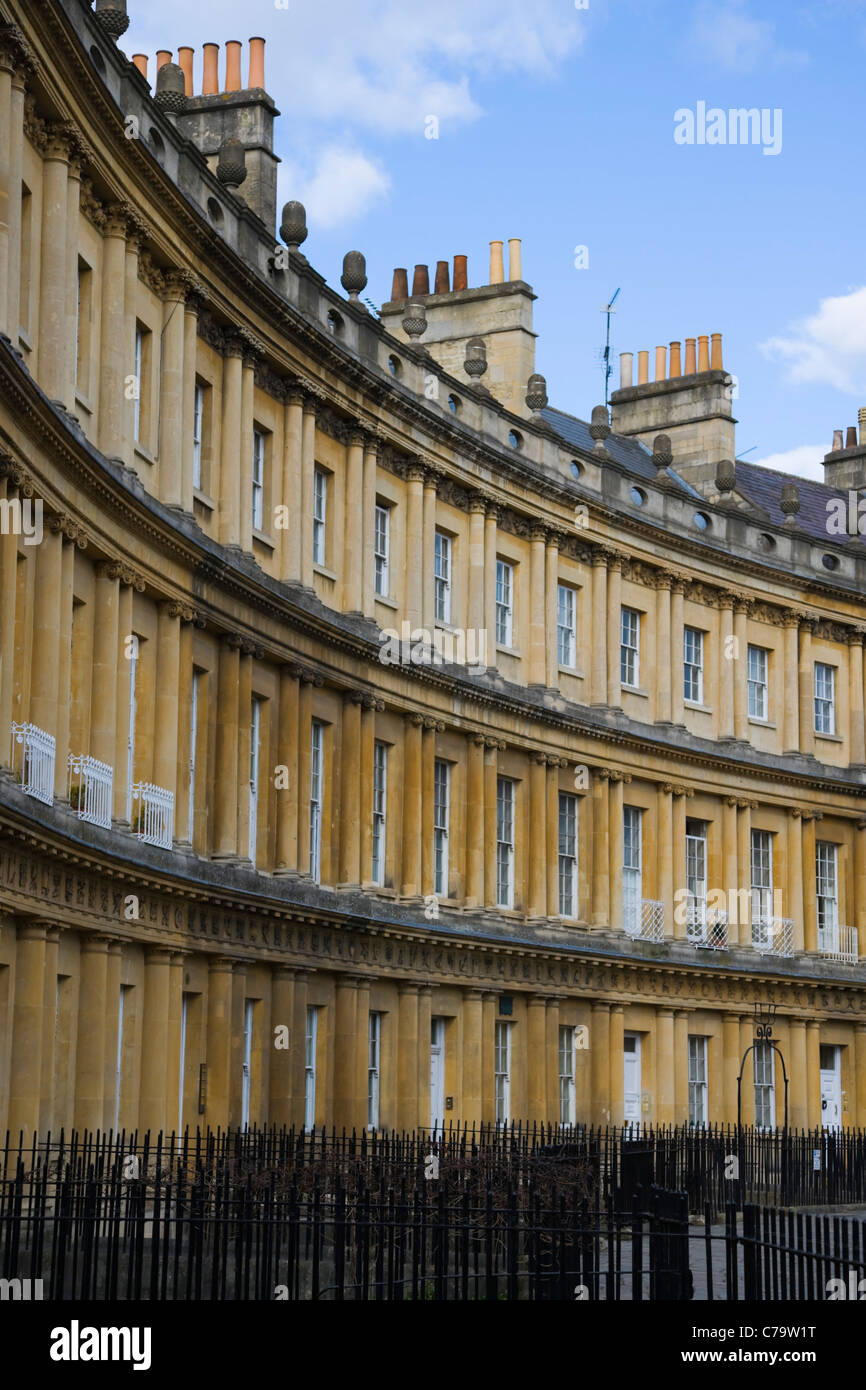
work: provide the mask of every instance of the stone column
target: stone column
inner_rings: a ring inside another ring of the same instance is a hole
[[[481,1045],[482,1097],[481,1120],[487,1126],[495,1123],[495,1047],[496,995],[490,991],[483,991],[482,996],[482,1030]],[[512,1104],[515,1104],[514,1091],[512,1083]]]
[[[344,694],[342,705],[341,774],[342,801],[340,824],[340,887],[357,890],[361,883],[360,842],[361,733],[361,710],[362,692],[353,690]]]
[[[592,783],[592,830],[593,834],[592,875],[592,926],[597,927],[610,925],[609,845],[610,815],[609,800],[610,769],[601,768],[593,770]]]
[[[749,1016],[739,1016],[739,1053],[738,1072],[745,1056],[745,1063],[743,1069],[741,1089],[741,1122],[744,1127],[753,1126],[755,1122],[754,1051],[750,1051],[746,1058],[745,1053],[754,1043],[754,1032],[753,1019]]]
[[[431,635],[435,626],[435,551],[436,507],[438,476],[435,470],[427,469],[425,473],[423,497],[422,574],[422,589],[421,612],[423,626]],[[452,623],[455,616],[452,612]]]
[[[729,940],[730,944],[752,945],[751,912],[751,810],[757,808],[757,803],[741,797],[738,801],[737,833],[738,885],[736,921],[729,921]],[[747,921],[740,922],[744,904],[747,904]]]
[[[866,1025],[858,1024],[855,1028],[855,1066],[856,1088],[856,1108],[853,1118],[853,1122],[858,1128],[862,1128],[866,1119]]]
[[[368,1123],[368,1083],[371,979],[367,976],[358,976],[357,981],[357,989],[355,1067],[356,1107],[360,1131],[366,1130]],[[380,1089],[380,1121],[379,1128],[381,1128],[381,1086]]]
[[[108,937],[88,934],[80,938],[80,973],[76,1062],[76,1090],[75,1113],[77,1126],[93,1130],[103,1126],[105,1102],[105,1058],[108,957],[110,941]],[[146,1044],[142,1052],[142,1067],[153,1042],[145,1031]]]
[[[418,996],[418,1035],[417,1058],[418,1071],[417,1082],[417,1126],[422,1129],[429,1129],[431,1121],[430,1108],[430,1078],[431,1074],[430,1055],[432,1004],[432,986],[428,984],[420,984]]]
[[[300,679],[298,709],[298,870],[301,875],[309,875],[311,850],[310,824],[312,710],[312,692],[314,677],[307,671],[302,671]]]
[[[592,572],[591,675],[590,688],[592,705],[606,705],[608,701],[607,667],[607,650],[608,640],[613,641],[619,656],[619,648],[614,639],[620,630],[618,626],[610,638],[607,629],[608,584],[607,553],[603,550],[595,550],[592,556]]]
[[[810,1129],[820,1128],[822,1120],[820,1079],[820,1023],[811,1019],[806,1026],[806,1061],[807,1095],[806,1105],[807,1113],[807,1124]]]
[[[299,1039],[295,1031],[294,1004],[296,970],[274,964],[271,968],[271,1043],[267,1121],[279,1127],[293,1124],[293,1055],[299,1047],[303,1048],[303,1036]],[[276,1028],[286,1028],[288,1035],[288,1046],[281,1045],[287,1035],[276,1036]]]
[[[460,1119],[464,1124],[478,1125],[481,1119],[482,1097],[481,1057],[482,1045],[482,992],[476,988],[464,991],[462,1025],[462,1097]]]
[[[402,897],[416,898],[421,892],[421,856],[422,732],[423,716],[416,714],[407,714],[404,719],[403,818],[402,873]]]
[[[592,1123],[597,1126],[611,1123],[611,1113],[610,1004],[603,1001],[593,1001],[592,1008],[590,1041],[592,1090]]]
[[[45,961],[43,980],[43,1008],[39,1127],[40,1134],[46,1134],[50,1131],[55,1132],[60,1127],[55,1122],[55,1099],[54,1088],[58,961],[61,926],[46,925]]]
[[[799,634],[798,676],[799,686],[799,719],[800,751],[806,755],[814,754],[814,679],[812,649],[813,622],[804,618],[800,623]]]
[[[142,1049],[141,1068],[140,1111],[141,1128],[153,1136],[166,1127],[167,1109],[169,986],[171,951],[163,948],[147,949],[145,960],[145,980],[143,1036],[146,1041]]]
[[[278,504],[286,508],[284,519],[286,523],[281,533],[280,567],[282,578],[289,582],[300,582],[302,578],[302,539],[305,527],[312,526],[312,521],[303,510],[302,497],[302,437],[304,396],[300,383],[292,382],[287,386],[283,419],[283,442],[281,488]]]
[[[853,899],[855,923],[858,932],[859,954],[861,958],[866,954],[866,819],[861,819],[855,822],[854,839],[854,885]]]
[[[658,881],[657,894],[663,905],[664,919],[664,935],[671,938],[674,934],[673,834],[672,797],[673,787],[669,784],[658,784],[657,789],[657,841]]]
[[[672,583],[671,614],[671,718],[674,725],[682,725],[684,718],[684,623],[683,616],[685,580],[675,577]]]
[[[560,997],[547,995],[546,1000],[546,1029],[547,1117],[548,1123],[555,1124],[560,1123],[559,1060]]]
[[[469,555],[468,578],[468,627],[480,632],[485,626],[484,600],[485,546],[484,534],[485,526],[485,498],[480,494],[472,494],[469,501]],[[488,651],[491,650],[493,633],[488,633]]]
[[[280,670],[280,678],[277,758],[279,769],[276,781],[276,875],[296,874],[298,868],[298,840],[299,796],[298,768],[299,700],[299,667],[285,663]]]
[[[65,799],[68,794],[68,767],[71,714],[73,601],[76,543],[67,543],[62,546],[61,563],[61,602],[57,670],[58,697],[56,730],[55,783],[55,797]],[[82,547],[86,545],[86,539],[79,534],[77,544]]]
[[[99,563],[96,568],[94,592],[93,658],[90,707],[91,714],[90,753],[94,758],[114,766],[116,749],[118,653],[119,569],[114,563]]]
[[[193,492],[195,403],[198,331],[198,316],[206,297],[204,287],[194,282],[187,282],[185,294],[183,337],[183,374],[182,390],[183,394],[181,470],[182,474],[181,499],[182,509],[189,514],[193,514],[194,504]]]
[[[8,257],[5,281],[7,288],[6,321],[10,338],[17,348],[19,337],[18,331],[21,319],[20,305],[21,255],[22,221],[21,216],[21,188],[23,153],[23,122],[26,82],[33,69],[28,56],[16,44],[16,51],[4,58],[4,67],[8,60],[12,67],[9,94],[9,124],[0,121],[0,127],[8,131],[8,188],[9,192],[8,215]]]
[[[398,1037],[397,1130],[410,1132],[416,1129],[418,1122],[418,1101],[417,1092],[418,1070],[418,984],[411,982],[402,982],[399,986]]]
[[[734,594],[725,592],[720,595],[719,606],[719,643],[718,660],[719,682],[719,738],[732,739],[735,734],[735,687],[738,672],[745,683],[746,652],[739,652],[734,642]]]
[[[357,1054],[366,1047],[366,1039],[362,1039],[358,1030],[357,1007],[358,978],[339,974],[335,980],[334,1067],[334,1123],[337,1130],[358,1131],[366,1126],[366,1116],[360,1112],[361,1100],[357,1090]]]
[[[124,1097],[122,1083],[118,1094],[118,1083],[123,1081],[123,1057],[120,1058],[120,1079],[118,1075],[119,1010],[124,942],[115,939],[109,943],[106,973],[106,1015],[104,1061],[104,1096],[102,1129],[117,1131],[122,1123]],[[50,985],[46,979],[46,1020],[53,1030],[56,1007],[57,973],[55,959]]]
[[[808,1125],[808,1090],[806,1050],[806,1019],[792,1018],[789,1021],[789,1046],[790,1056],[786,1059],[790,1075],[790,1095],[789,1116],[791,1127],[795,1129],[805,1129]]]
[[[485,616],[484,623],[487,633],[487,669],[495,669],[497,661],[496,624],[496,591],[497,541],[499,510],[494,504],[487,503],[484,538],[484,608]]]
[[[239,707],[240,653],[241,638],[234,634],[229,634],[221,642],[219,652],[217,707],[217,720],[213,857],[217,859],[232,859],[237,857],[239,850],[237,836],[237,812],[239,795],[238,736]]]
[[[140,256],[146,237],[145,224],[130,210],[127,226],[126,251],[124,261],[124,337],[125,343],[124,366],[124,377],[133,376],[135,371],[139,292],[139,280],[138,276]],[[128,400],[124,390],[122,452],[124,461],[129,468],[136,468],[135,446],[135,417],[136,403],[132,394]]]
[[[254,401],[256,365],[263,352],[262,345],[245,334],[242,364],[241,395],[240,459],[240,491],[239,496],[240,518],[240,543],[243,551],[252,553],[253,520],[252,515],[252,466],[254,443]]]
[[[243,365],[244,345],[240,336],[231,334],[225,337],[222,378],[222,413],[220,443],[219,498],[219,537],[222,544],[236,547],[240,547],[242,530],[241,513],[241,471],[252,463],[243,453],[242,409],[243,405]]]
[[[18,922],[15,964],[15,989],[12,1010],[12,1027],[9,1095],[8,1128],[13,1145],[22,1131],[25,1145],[31,1142],[39,1127],[43,1037],[46,946],[47,923],[23,920]]]
[[[802,813],[803,830],[802,835],[802,886],[803,916],[803,942],[805,951],[817,951],[818,947],[816,888],[816,813]]]
[[[167,1058],[165,1088],[166,1092],[166,1114],[165,1125],[168,1132],[183,1133],[184,1090],[184,1077],[181,1067],[181,1041],[184,964],[187,953],[182,951],[171,951],[169,961],[166,1039]]]
[[[207,1063],[206,1126],[212,1129],[225,1128],[229,1120],[230,1067],[232,1026],[232,998],[233,960],[223,957],[210,957],[208,963],[207,1035],[206,1052]],[[300,1042],[301,1057],[303,1063],[303,1033]]]
[[[159,498],[167,507],[180,508],[183,504],[184,388],[184,355],[185,303],[190,277],[184,271],[169,271],[165,278],[160,360],[159,431],[158,458]]]
[[[737,941],[736,925],[731,923],[731,905],[739,902],[739,859],[738,818],[737,813],[738,799],[733,796],[725,797],[722,807],[722,836],[723,880],[729,919],[729,942]]]
[[[527,1037],[526,1054],[527,1076],[527,1119],[530,1125],[545,1122],[547,1118],[546,1032],[546,998],[542,995],[532,995],[527,1003]]]
[[[180,611],[177,604],[163,601],[158,608],[157,647],[157,680],[156,684],[154,780],[156,785],[175,794],[178,752],[180,661]]]
[[[674,1015],[674,1055],[673,1059],[674,1083],[674,1125],[684,1126],[688,1124],[689,1116],[688,1093],[688,1031],[690,1014],[688,1010],[675,1010]]]
[[[125,394],[125,377],[134,372],[134,356],[131,365],[128,356],[128,336],[125,271],[129,209],[121,202],[109,207],[103,230],[102,302],[101,309],[100,377],[98,400],[98,437],[100,450],[109,457],[124,457],[125,441],[127,430],[127,402]]]
[[[8,320],[10,187],[10,147],[12,138],[11,109],[12,75],[17,57],[16,46],[6,34],[0,40],[0,128],[5,134],[0,146],[0,332],[5,333],[17,346],[18,336],[18,323],[10,328]],[[13,191],[18,195],[18,184]]]
[[[722,1047],[723,1059],[722,1096],[723,1108],[722,1123],[729,1125],[737,1124],[737,1079],[741,1062],[739,1018],[734,1014],[724,1014],[722,1022]]]
[[[529,609],[530,615],[528,653],[528,684],[544,686],[546,677],[546,650],[545,553],[547,533],[543,526],[533,526],[530,539],[530,580]]]
[[[467,794],[466,817],[467,842],[466,857],[466,891],[465,906],[469,908],[482,907],[485,901],[485,824],[484,735],[476,732],[467,739]]]
[[[360,786],[360,867],[362,887],[377,887],[372,882],[373,814],[373,790],[376,711],[384,708],[384,702],[376,697],[365,695],[362,702],[361,721]]]
[[[497,797],[499,740],[488,736],[485,740],[484,765],[484,820],[483,843],[484,867],[484,901],[487,906],[495,906],[497,899],[497,858],[496,854],[497,832]]]
[[[748,698],[746,667],[747,663],[747,618],[752,606],[751,601],[737,597],[734,607],[734,633],[738,664],[736,668],[734,683],[734,738],[743,742],[748,740]]]
[[[66,255],[69,164],[73,138],[68,122],[49,122],[45,136],[42,167],[42,204],[41,263],[39,293],[38,364],[37,380],[49,399],[58,400],[71,408],[74,403],[66,397],[69,385],[66,375],[66,320],[67,306]]]
[[[244,640],[241,647],[237,696],[238,720],[237,739],[238,751],[237,760],[238,772],[236,797],[237,801],[237,838],[238,854],[245,859],[251,859],[251,848],[255,849],[257,858],[257,845],[252,844],[250,818],[251,806],[249,773],[251,765],[252,667],[253,661],[251,644]]]
[[[864,692],[863,631],[859,629],[850,629],[847,635],[849,655],[849,696],[850,726],[849,763],[861,766],[866,760],[866,743],[864,743]]]
[[[377,474],[380,440],[374,435],[367,434],[365,438],[364,455],[363,497],[363,613],[370,618],[375,618],[375,516],[377,493]]]
[[[546,665],[547,669],[546,684],[551,689],[559,688],[558,620],[559,554],[560,534],[554,531],[548,531],[547,536],[546,561],[546,592],[545,617]]]
[[[8,767],[11,754],[11,736],[10,729],[13,717],[16,603],[18,538],[11,529],[6,532],[0,531],[0,767]],[[11,475],[11,465],[4,466],[0,461],[0,501],[12,500],[16,491]]]
[[[113,818],[126,823],[129,819],[128,794],[134,775],[129,756],[131,657],[133,633],[133,590],[137,585],[133,576],[121,568],[121,585],[118,596],[118,643],[115,667],[117,682],[117,714],[115,746],[113,788]]]
[[[798,635],[800,616],[796,611],[788,610],[784,613],[784,638],[782,688],[786,695],[783,701],[783,752],[800,752],[800,741],[799,694],[794,695],[795,679],[797,683],[796,688],[799,692],[799,658]]]
[[[343,611],[360,613],[363,607],[364,491],[364,433],[360,428],[352,427],[347,433],[346,479],[344,514],[343,596],[342,601]]]
[[[672,816],[672,856],[674,900],[678,907],[674,914],[674,937],[684,939],[687,935],[687,925],[683,908],[684,898],[677,899],[677,893],[684,894],[687,886],[686,863],[686,808],[688,796],[687,789],[676,785],[673,789]]]
[[[612,707],[620,707],[622,702],[621,691],[621,611],[622,607],[621,586],[622,557],[617,554],[609,558],[607,586],[607,704]]]
[[[421,777],[422,790],[421,803],[421,893],[426,898],[433,894],[434,874],[434,799],[435,777],[436,733],[442,722],[425,715],[423,723]]]
[[[610,778],[609,809],[609,914],[611,926],[618,931],[623,929],[623,908],[622,889],[624,858],[624,782],[631,782],[631,775],[614,772]]]
[[[304,586],[313,588],[313,522],[315,475],[315,448],[316,414],[320,399],[319,394],[310,390],[305,396],[303,405],[302,438],[301,502],[302,509],[301,526],[301,580]]]
[[[554,918],[560,916],[559,886],[559,770],[564,761],[555,755],[547,755],[546,794],[547,832],[545,847],[547,890],[547,916]],[[578,803],[577,825],[578,843],[577,859],[580,864],[580,838],[582,830],[580,808]],[[578,872],[575,899],[575,916],[581,917],[581,909]]]
[[[37,549],[33,609],[33,633],[31,667],[30,720],[41,729],[56,736],[58,717],[58,670],[62,597],[63,535],[60,529],[61,518],[53,516],[45,527],[42,541]]]
[[[624,1008],[620,1003],[614,1003],[610,1009],[610,1123],[618,1127],[624,1123]]]
[[[530,799],[530,816],[529,827],[530,839],[528,913],[530,917],[544,917],[547,911],[546,893],[548,828],[546,822],[546,754],[535,752],[530,757],[529,779]]]
[[[305,1046],[309,983],[316,971],[298,971],[295,976],[291,1056],[292,1094],[291,1112],[293,1125],[298,1128],[303,1127],[305,1119]]]
[[[787,914],[793,921],[794,950],[798,952],[804,950],[804,907],[803,878],[804,858],[803,853],[802,812],[800,807],[791,807],[787,823],[788,842],[787,847]]]
[[[657,1102],[656,1117],[658,1125],[669,1125],[675,1123],[675,1077],[674,1024],[673,1011],[667,1007],[656,1010],[656,1074]]]
[[[193,662],[193,621],[202,621],[194,611],[184,606],[180,607],[178,709],[178,739],[175,786],[175,839],[185,845],[191,845],[195,836],[195,805],[190,806],[190,758],[196,751],[192,746],[192,713],[193,685],[196,678]],[[199,708],[196,713],[200,731],[206,727],[207,715],[205,709]],[[203,798],[199,795],[198,799],[200,806]],[[194,801],[196,788],[192,788]],[[201,779],[199,783],[198,791],[201,792]]]
[[[421,464],[411,464],[407,470],[407,479],[405,593],[405,612],[412,631],[420,626],[422,619],[422,603],[424,564],[423,503],[425,470]]]
[[[656,722],[671,723],[672,713],[672,692],[671,688],[672,672],[671,641],[671,588],[674,576],[663,572],[658,575],[656,594],[656,658],[655,667],[656,689]]]

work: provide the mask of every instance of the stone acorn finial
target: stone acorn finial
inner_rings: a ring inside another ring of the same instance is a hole
[[[780,507],[785,516],[784,526],[794,526],[798,524],[796,520],[800,507],[799,487],[794,483],[788,482],[783,484],[781,491]]]
[[[283,205],[280,232],[280,236],[290,250],[296,251],[309,235],[306,220],[306,212],[303,204],[296,200],[292,200]]]
[[[218,179],[229,189],[233,191],[243,183],[247,176],[245,148],[241,141],[235,138],[228,138],[220,147],[219,158],[216,171]]]
[[[734,460],[724,459],[717,464],[715,479],[716,487],[719,493],[725,495],[729,494],[734,491],[736,480],[736,472]]]
[[[179,115],[185,110],[187,102],[185,91],[185,76],[182,68],[177,64],[169,62],[162,65],[157,72],[154,101],[161,111],[168,115]]]
[[[485,344],[482,338],[476,336],[469,339],[467,343],[464,364],[464,371],[473,379],[480,379],[486,372],[488,367]]]
[[[95,18],[106,35],[116,43],[129,27],[130,21],[127,11],[127,0],[96,0],[95,11]]]
[[[358,301],[359,294],[367,285],[366,263],[364,255],[358,251],[350,251],[344,256],[341,283],[348,294],[351,301]]]
[[[401,322],[403,328],[408,337],[414,341],[423,335],[427,327],[427,321],[425,307],[422,303],[415,301],[410,301]]]
[[[672,464],[673,458],[671,439],[665,434],[659,434],[654,438],[652,459],[658,474],[662,473]]]
[[[528,380],[525,401],[529,410],[536,414],[546,407],[548,403],[548,397],[545,377],[535,372]]]
[[[598,405],[592,408],[589,432],[594,441],[594,452],[607,456],[605,442],[611,432],[607,407],[603,405]]]

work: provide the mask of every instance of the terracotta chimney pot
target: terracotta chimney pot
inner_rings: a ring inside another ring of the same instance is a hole
[[[252,37],[249,41],[249,87],[265,89],[265,39],[260,37]]]
[[[166,64],[170,62],[172,57],[172,50],[158,50],[156,56],[156,68],[157,72]]]
[[[132,60],[134,65],[143,77],[147,78],[148,57],[144,54],[134,54]]]
[[[696,338],[687,338],[686,341],[684,374],[687,376],[696,374]]]
[[[723,370],[722,351],[722,334],[716,333],[711,336],[711,369],[716,370]]]
[[[836,429],[833,434],[833,440],[831,452],[835,452],[843,448],[843,431],[840,429]]]
[[[638,354],[638,385],[647,384],[649,380],[648,371],[649,373],[648,363],[649,355],[648,350],[641,350]]]
[[[241,90],[241,55],[242,45],[240,41],[226,41],[226,57],[225,92],[229,93]]]
[[[515,238],[511,238],[508,243],[509,247],[509,281],[515,281],[522,280],[521,243],[521,239]]]
[[[446,294],[450,293],[449,275],[449,264],[447,260],[441,260],[437,262],[434,285],[434,293],[439,294]]]
[[[504,283],[503,248],[503,241],[490,241],[490,263],[489,282],[491,285]]]
[[[669,376],[671,379],[680,377],[682,375],[681,356],[681,345],[680,341],[672,341],[670,344],[670,355]]]
[[[858,443],[857,436],[857,431],[855,426],[849,426],[847,429],[845,447],[847,449],[852,448],[856,448]]]
[[[657,346],[655,350],[655,364],[654,381],[662,381],[666,379],[666,348],[663,346]]]
[[[430,295],[428,266],[425,264],[416,264],[414,271],[412,293],[412,297],[423,296]]]
[[[633,384],[633,353],[629,352],[624,352],[620,354],[620,388],[630,388]]]
[[[704,372],[709,370],[709,339],[707,335],[701,335],[698,339],[698,372]]]
[[[203,45],[203,70],[202,95],[219,94],[218,64],[219,44],[210,42]]]
[[[395,268],[393,274],[391,297],[391,301],[399,301],[409,299],[407,268]]]
[[[453,266],[453,289],[455,292],[459,290],[464,290],[468,288],[468,263],[466,255],[455,255]]]
[[[185,85],[185,94],[188,98],[194,95],[193,76],[193,66],[194,48],[187,46],[178,48],[178,63],[184,73]]]

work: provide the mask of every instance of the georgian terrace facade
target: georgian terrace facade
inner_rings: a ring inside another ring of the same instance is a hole
[[[282,1123],[395,1128],[499,1120],[691,1123],[736,1120],[739,1060],[753,1039],[752,1005],[772,1001],[790,1080],[789,1123],[866,1123],[866,856],[863,569],[858,551],[768,523],[721,494],[709,502],[665,468],[638,489],[604,424],[579,448],[536,410],[512,411],[329,288],[295,248],[282,257],[260,218],[207,167],[85,4],[53,0],[35,17],[11,2],[0,10],[0,450],[0,1132]],[[743,1089],[744,1120],[783,1123],[782,1081],[763,1054]]]

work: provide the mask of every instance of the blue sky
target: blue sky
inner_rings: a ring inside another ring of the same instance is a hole
[[[603,397],[601,304],[620,286],[613,351],[650,348],[703,333],[722,332],[726,366],[739,380],[737,448],[740,455],[817,477],[834,429],[854,424],[866,397],[866,278],[862,182],[863,70],[866,59],[866,0],[578,0],[405,0],[128,0],[133,23],[121,43],[128,53],[194,45],[199,91],[201,44],[261,35],[267,38],[267,85],[279,108],[280,201],[299,196],[307,205],[310,234],[303,251],[335,287],[345,250],[359,248],[367,257],[369,298],[379,304],[389,297],[393,268],[468,254],[470,286],[486,283],[490,239],[523,238],[523,274],[536,291],[537,369],[546,375],[551,403],[585,417]],[[675,112],[708,107],[781,110],[781,150],[768,156],[759,144],[681,145],[674,141]],[[588,269],[575,269],[576,246],[588,247]],[[430,115],[438,117],[438,139],[425,138]]]

